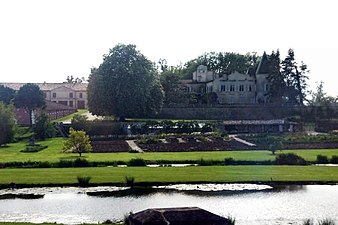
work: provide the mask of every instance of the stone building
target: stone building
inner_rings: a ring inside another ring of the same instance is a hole
[[[267,78],[268,76],[268,58],[265,52],[257,68],[249,68],[247,73],[243,74],[236,71],[230,74],[217,74],[212,71],[209,71],[207,67],[203,65],[198,66],[196,71],[194,72],[191,80],[182,80],[181,83],[186,91],[190,93],[200,94],[211,93],[217,93],[217,102],[220,104],[250,104],[263,103],[267,102],[267,96],[269,85]]]
[[[52,102],[60,104],[71,107],[77,109],[82,109],[87,108],[87,83],[35,83],[40,89],[43,93],[46,100]],[[0,83],[0,84],[18,91],[25,83]]]

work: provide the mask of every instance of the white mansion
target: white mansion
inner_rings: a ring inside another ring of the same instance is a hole
[[[203,65],[198,66],[197,70],[193,74],[193,78],[189,80],[180,80],[187,92],[199,94],[208,93],[217,93],[217,100],[219,104],[254,104],[267,102],[267,96],[269,85],[267,78],[268,74],[268,59],[265,53],[264,53],[260,62],[257,68],[250,68],[246,74],[243,74],[236,71],[230,74],[217,74],[212,71],[208,71],[207,67]]]
[[[71,107],[77,109],[82,109],[87,108],[87,83],[35,83],[40,89],[43,93],[46,100],[47,101],[56,103]],[[25,83],[0,83],[0,84],[18,91]]]

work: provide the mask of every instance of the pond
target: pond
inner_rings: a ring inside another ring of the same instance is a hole
[[[240,184],[230,185],[183,185],[163,186],[144,189],[137,189],[133,191],[127,188],[112,187],[80,188],[71,187],[65,188],[43,188],[8,190],[0,190],[0,196],[11,196],[0,200],[0,221],[15,221],[40,223],[45,222],[53,222],[69,224],[82,223],[97,223],[108,219],[113,220],[121,219],[130,212],[137,212],[148,208],[197,206],[223,216],[231,215],[236,218],[236,225],[247,225],[302,224],[303,219],[310,218],[318,219],[331,218],[338,224],[338,185],[315,185],[295,186],[297,185],[272,187],[265,185]],[[26,199],[22,198],[28,194],[36,194],[34,199]]]

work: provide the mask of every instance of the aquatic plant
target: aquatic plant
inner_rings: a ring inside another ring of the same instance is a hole
[[[77,176],[77,180],[80,187],[87,187],[89,185],[91,178],[90,176]]]
[[[126,187],[127,186],[133,188],[135,182],[135,178],[131,176],[125,176]]]
[[[228,224],[229,225],[235,225],[236,221],[235,217],[233,217],[230,215],[227,216]]]

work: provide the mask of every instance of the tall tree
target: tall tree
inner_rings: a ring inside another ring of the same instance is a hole
[[[0,146],[11,142],[14,136],[14,131],[13,131],[15,123],[12,106],[7,106],[1,102],[0,103]]]
[[[268,72],[268,76],[267,78],[269,82],[270,87],[268,93],[269,102],[274,103],[282,104],[284,101],[286,86],[285,80],[283,76],[280,71],[281,70],[280,63],[280,54],[278,49],[275,53],[274,50],[271,55],[269,57]]]
[[[97,68],[92,69],[88,85],[88,103],[89,109],[93,114],[100,115],[112,115],[123,119],[126,117],[144,117],[149,115],[158,113],[161,108],[163,100],[163,91],[160,83],[158,74],[153,63],[137,50],[135,45],[128,45],[118,44],[105,55],[102,64]]]
[[[184,92],[181,88],[180,83],[180,77],[172,70],[168,70],[161,73],[161,75],[160,80],[165,94],[164,97],[164,102],[165,104],[176,103],[180,103],[187,99]]]
[[[0,102],[3,102],[5,104],[10,104],[11,102],[14,98],[15,94],[15,90],[12,89],[8,87],[6,87],[2,85],[0,85]]]
[[[324,83],[325,82],[321,81],[317,84],[316,91],[312,92],[311,90],[311,99],[309,99],[309,105],[314,106],[327,106],[331,104],[332,103],[336,103],[338,100],[337,98],[330,96],[325,92],[324,87]]]
[[[296,61],[295,60],[294,52],[293,49],[289,49],[288,54],[281,64],[281,73],[284,78],[286,83],[286,87],[285,94],[287,94],[287,98],[289,103],[296,103],[300,105],[303,105],[305,100],[307,83],[308,77],[306,74],[309,72],[306,65],[305,65],[302,61],[300,66],[298,66]]]
[[[23,85],[19,90],[16,96],[15,95],[14,103],[17,108],[24,108],[28,110],[29,111],[30,119],[30,126],[32,126],[32,116],[33,110],[44,107],[45,105],[45,100],[43,94],[43,93],[37,85],[28,83],[28,84]]]

